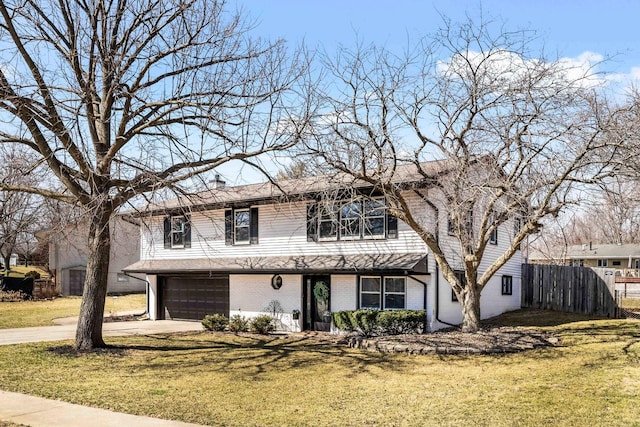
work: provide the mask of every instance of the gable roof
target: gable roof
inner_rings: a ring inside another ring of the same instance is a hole
[[[303,200],[311,198],[315,195],[330,191],[339,191],[347,188],[361,190],[372,189],[371,185],[346,174],[324,175],[294,179],[281,180],[274,183],[269,182],[217,188],[191,194],[150,205],[142,211],[149,213],[157,213],[171,211],[176,211],[187,208],[204,210],[241,205],[266,203],[281,200]],[[394,169],[383,170],[379,173],[373,171],[371,175],[377,178],[381,177],[389,182],[399,185],[407,185],[422,186],[426,185],[428,180],[435,178],[450,171],[452,162],[448,160],[439,160],[412,164],[399,165]]]

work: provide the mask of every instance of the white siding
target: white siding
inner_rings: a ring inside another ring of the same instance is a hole
[[[515,255],[492,277],[487,285],[483,290],[481,296],[481,318],[484,319],[498,315],[508,311],[519,309],[521,305],[520,300],[521,296],[520,292],[522,254],[518,250]],[[456,325],[462,323],[462,315],[459,303],[451,300],[451,287],[441,274],[440,277],[439,320]],[[513,222],[509,221],[499,227],[498,232],[498,245],[488,244],[479,269],[479,275],[498,257],[504,253],[513,238]],[[513,279],[513,290],[512,295],[502,295],[502,275],[510,275]],[[448,235],[446,228],[440,231],[446,236],[440,239],[447,242],[444,246],[451,251],[459,245],[456,239]],[[449,326],[432,319],[433,330]],[[459,264],[453,263],[453,269],[463,269],[462,259],[458,256]],[[457,258],[452,255],[453,260]]]
[[[254,245],[225,245],[224,230],[224,209],[202,213],[191,214],[192,240],[191,248],[181,249],[164,249],[163,217],[154,217],[143,230],[141,259],[180,259],[263,256],[324,255],[351,255],[375,253],[385,254],[427,252],[426,246],[415,232],[402,222],[398,224],[398,239],[308,242],[306,232],[306,202],[298,202],[279,205],[259,205],[259,243]]]
[[[291,311],[295,309],[302,310],[302,277],[298,275],[281,275],[283,282],[282,287],[276,291],[271,285],[271,275],[254,274],[256,275],[230,275],[229,280],[230,306],[230,316],[239,315],[251,318],[263,314],[274,315],[267,310],[270,303],[277,302],[283,311],[276,314],[277,325],[279,330],[294,331],[300,331],[300,321],[292,319]]]
[[[331,278],[331,301],[330,305],[333,312],[337,311],[352,310],[357,308],[357,283],[358,277],[355,275],[333,275]]]
[[[298,256],[378,254],[428,253],[427,248],[418,235],[402,221],[398,221],[398,239],[308,242],[306,232],[306,202],[259,205],[259,243],[252,245],[225,245],[224,209],[191,213],[192,244],[190,249],[164,249],[163,217],[153,217],[142,227],[141,246],[141,260],[221,258],[228,257]],[[302,310],[302,274],[283,274],[284,286],[276,291],[270,287],[271,274],[231,274],[230,279],[230,315],[239,314],[250,317],[263,313],[270,301],[278,301],[283,309],[281,328],[288,330],[299,330],[300,322],[290,319],[292,309]],[[481,303],[482,318],[486,318],[520,307],[520,275],[521,255],[519,251],[492,279],[483,292]],[[436,307],[439,308],[439,320],[458,325],[462,320],[459,304],[451,301],[451,288],[440,274],[440,288],[436,291],[435,260],[430,256],[428,269],[433,276],[417,276],[427,284],[427,320],[432,331],[447,325],[436,320]],[[417,196],[410,193],[407,197],[415,219],[429,230],[439,224],[440,245],[454,269],[463,269],[459,242],[447,233],[447,219],[444,207],[440,209],[438,221],[435,216],[436,210]],[[358,305],[358,274],[344,274],[331,276],[331,310],[336,311],[355,309]],[[513,224],[509,221],[498,230],[498,245],[489,245],[479,271],[483,271],[497,257],[503,253],[512,237]],[[407,282],[406,307],[410,309],[422,309],[424,304],[424,285],[408,277]],[[513,279],[513,296],[501,296],[501,275],[511,275]],[[439,302],[434,300],[439,291]],[[431,195],[424,193],[437,204]]]

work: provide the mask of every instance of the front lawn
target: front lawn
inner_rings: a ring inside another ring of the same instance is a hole
[[[398,354],[380,354],[332,346],[301,334],[285,338],[205,333],[172,336],[108,338],[115,348],[88,354],[77,354],[71,350],[70,343],[45,343],[0,347],[0,388],[130,413],[213,425],[368,425],[579,426],[639,425],[640,413],[640,322],[629,320],[590,320],[565,314],[524,310],[506,315],[504,323],[525,326],[530,318],[538,327],[561,337],[560,345],[521,353],[495,356],[421,356]]]
[[[50,300],[42,300],[11,302],[0,302],[0,329],[15,328],[37,326],[49,326],[53,325],[52,320],[56,318],[70,317],[79,315],[81,297],[63,297]],[[115,297],[107,296],[105,307],[105,315],[117,312],[133,310],[139,310],[143,312],[146,306],[146,296],[143,294],[134,294]]]
[[[41,278],[45,279],[50,277],[48,271],[40,267],[36,266],[11,266],[9,272],[3,269],[0,269],[0,276],[3,276],[15,278],[24,278],[26,274],[32,271],[35,271],[39,273]]]

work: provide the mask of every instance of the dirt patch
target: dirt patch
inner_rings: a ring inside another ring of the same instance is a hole
[[[464,333],[458,330],[439,331],[434,333],[372,337],[366,337],[349,335],[345,336],[334,336],[314,334],[312,338],[326,341],[336,345],[346,345],[350,347],[387,353],[432,354],[489,354],[512,353],[524,351],[542,347],[554,346],[561,342],[559,338],[545,332],[522,328],[512,327],[494,327],[483,329],[476,333]]]
[[[103,318],[103,323],[120,322],[126,321],[145,320],[149,319],[148,315],[144,314],[127,314],[119,315],[108,315]]]

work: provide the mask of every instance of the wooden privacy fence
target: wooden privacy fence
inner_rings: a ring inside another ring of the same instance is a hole
[[[611,272],[604,269],[594,269],[586,267],[577,267],[552,265],[522,264],[522,307],[529,307],[602,316],[613,318],[619,317],[619,311],[616,304],[614,276]]]

